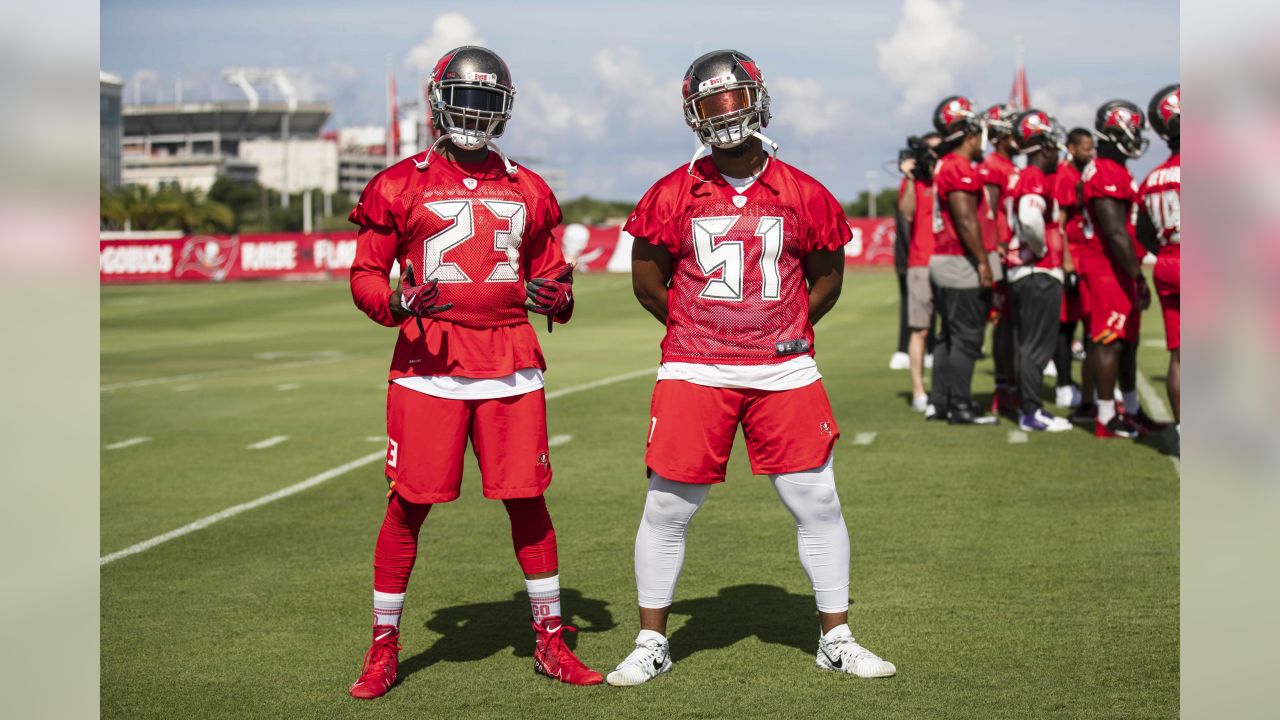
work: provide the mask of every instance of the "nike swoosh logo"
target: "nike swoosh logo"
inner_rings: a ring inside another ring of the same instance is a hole
[[[831,655],[829,651],[824,648],[823,652],[828,658],[833,667],[840,669],[842,668],[842,660],[838,658]]]

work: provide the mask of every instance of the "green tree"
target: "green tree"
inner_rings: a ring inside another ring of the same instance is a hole
[[[898,193],[896,188],[887,188],[877,191],[875,208],[877,217],[893,217],[895,213]],[[854,201],[844,205],[845,212],[850,218],[868,217],[869,205],[869,191],[862,191]]]

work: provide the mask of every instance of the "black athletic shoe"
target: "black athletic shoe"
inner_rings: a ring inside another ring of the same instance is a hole
[[[976,411],[971,406],[959,406],[951,410],[948,419],[949,424],[954,425],[994,425],[998,423],[998,417],[993,415],[984,415]]]
[[[1075,424],[1092,424],[1096,422],[1097,416],[1097,411],[1096,404],[1092,403],[1081,403],[1073,412],[1069,420]]]
[[[1161,432],[1169,427],[1169,423],[1161,422],[1155,420],[1148,416],[1141,407],[1136,413],[1127,414],[1126,418],[1129,422],[1137,427],[1143,434]]]
[[[931,403],[927,405],[924,415],[925,421],[947,421],[949,412],[945,409],[939,410]]]
[[[1116,415],[1104,425],[1099,421],[1095,420],[1095,438],[1110,438],[1133,439],[1138,437],[1141,433],[1140,428],[1121,415]]]

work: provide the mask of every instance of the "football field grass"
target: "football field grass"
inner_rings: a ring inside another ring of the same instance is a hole
[[[386,697],[366,703],[347,697],[369,639],[373,542],[386,504],[380,457],[385,445],[385,382],[395,331],[375,325],[352,305],[346,282],[104,287],[101,294],[101,556],[115,556],[101,567],[101,705],[104,718],[907,718],[1176,717],[1178,710],[1178,466],[1167,434],[1133,442],[1096,440],[1082,429],[1055,435],[1022,434],[1006,419],[993,429],[926,423],[908,407],[908,373],[886,369],[896,340],[897,288],[893,273],[851,272],[837,308],[818,325],[817,357],[842,433],[834,466],[853,545],[851,628],[861,642],[898,665],[896,678],[867,681],[814,668],[818,618],[798,557],[793,521],[764,478],[752,477],[739,436],[728,474],[694,521],[669,633],[675,670],[640,688],[567,687],[533,674],[527,603],[502,504],[483,499],[471,459],[460,500],[434,509],[427,520],[403,618],[400,681]],[[635,303],[625,275],[579,276],[576,315],[543,341],[555,480],[546,495],[558,533],[565,615],[577,627],[576,650],[595,669],[609,670],[630,651],[637,628],[631,551],[646,487],[643,459],[649,399],[662,328]],[[140,550],[139,543],[310,479],[312,485]],[[1144,345],[1139,362],[1154,395],[1164,402],[1165,349]],[[974,384],[977,397],[990,401],[991,364],[982,360]],[[1155,307],[1145,315],[1147,344],[1162,337]]]

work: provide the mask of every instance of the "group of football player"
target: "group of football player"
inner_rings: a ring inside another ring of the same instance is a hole
[[[1037,108],[1020,112],[999,104],[980,112],[971,98],[950,96],[933,113],[934,132],[911,141],[914,151],[903,151],[898,208],[909,238],[905,278],[906,364],[911,373],[912,406],[928,420],[960,425],[992,425],[1000,413],[1013,416],[1023,431],[1058,432],[1086,423],[1099,438],[1132,438],[1168,427],[1148,416],[1139,399],[1137,363],[1142,312],[1150,305],[1151,291],[1144,273],[1144,257],[1154,255],[1154,284],[1162,307],[1169,362],[1167,384],[1175,422],[1180,422],[1180,86],[1175,84],[1155,92],[1145,113],[1131,101],[1111,100],[1097,109],[1094,132],[1078,127],[1066,133],[1053,116]],[[988,324],[995,383],[990,415],[975,404],[971,389],[976,360],[981,359]],[[1139,185],[1125,165],[1146,152],[1148,126],[1167,144],[1171,155]],[[1055,404],[1071,412],[1070,419],[1046,412],[1041,396],[1046,367],[1057,372]],[[1084,328],[1081,384],[1071,380],[1077,324]],[[931,359],[932,386],[926,394],[924,372]]]
[[[515,91],[507,65],[489,49],[467,46],[447,52],[435,67],[427,87],[437,139],[427,151],[391,165],[368,184],[350,218],[360,229],[350,286],[356,305],[376,322],[399,330],[391,365],[387,399],[386,506],[373,553],[373,638],[351,696],[367,699],[383,696],[397,681],[401,618],[421,529],[432,507],[458,498],[468,439],[478,460],[484,497],[503,501],[531,609],[535,671],[568,684],[630,686],[649,681],[673,668],[667,624],[685,554],[687,529],[714,485],[723,482],[734,436],[741,425],[753,474],[766,475],[796,523],[800,563],[812,583],[816,613],[816,667],[861,677],[891,677],[897,668],[858,643],[849,627],[850,541],[837,492],[833,464],[839,429],[814,359],[814,324],[836,304],[844,275],[843,245],[853,236],[840,205],[822,184],[777,158],[777,145],[762,134],[770,120],[770,99],[761,69],[747,55],[730,49],[707,53],[692,62],[682,84],[683,115],[700,142],[697,153],[650,188],[624,227],[633,237],[633,288],[640,305],[667,328],[649,416],[630,430],[645,449],[645,500],[633,549],[640,629],[632,652],[605,676],[588,668],[565,643],[556,536],[544,494],[552,478],[543,382],[546,365],[528,312],[546,316],[548,324],[569,322],[574,310],[573,269],[551,235],[562,216],[552,192],[534,172],[509,160],[494,143],[510,120]],[[403,269],[393,290],[389,276],[396,262]]]

